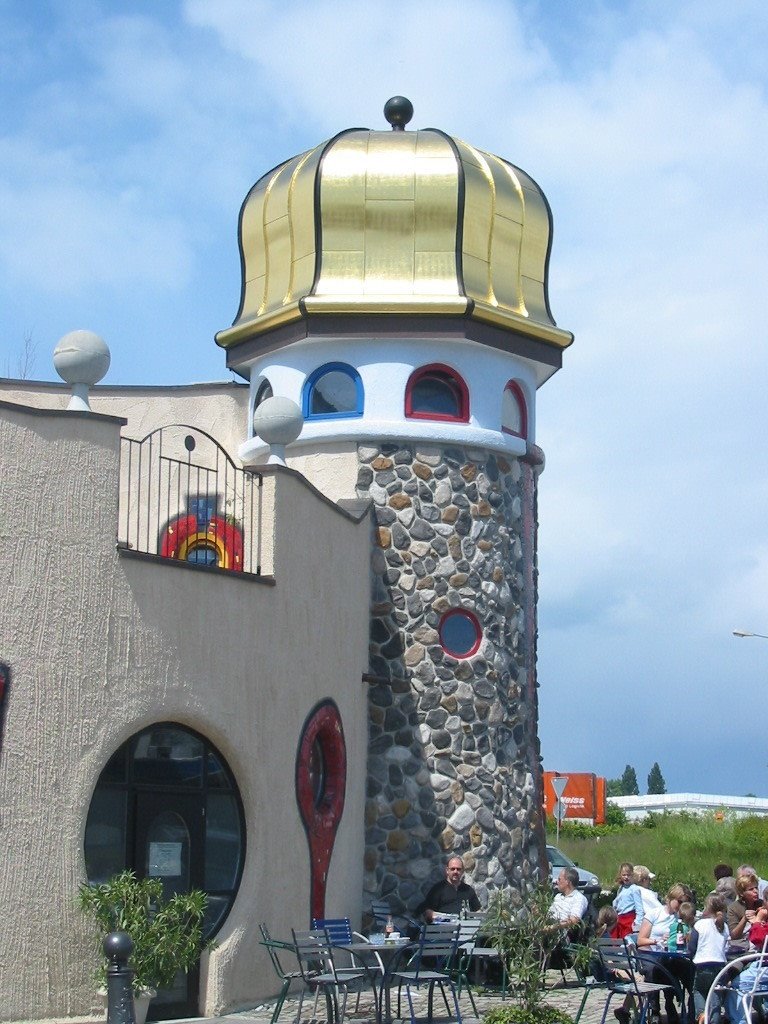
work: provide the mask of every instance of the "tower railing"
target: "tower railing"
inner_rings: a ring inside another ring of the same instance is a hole
[[[204,431],[180,423],[156,429],[141,440],[121,437],[120,482],[118,521],[118,549],[185,562],[196,567],[261,576],[262,568],[263,481],[262,475],[237,468],[222,446]]]

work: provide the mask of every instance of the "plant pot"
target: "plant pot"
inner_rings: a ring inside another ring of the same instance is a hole
[[[139,994],[134,995],[134,1008],[136,1024],[145,1024],[149,1006],[151,999],[157,994],[155,989],[144,989]]]
[[[134,1013],[136,1024],[145,1024],[149,1006],[151,1000],[157,993],[156,989],[148,988],[134,994]],[[100,988],[99,993],[105,1009],[105,1019],[108,1006],[108,994],[106,988]]]

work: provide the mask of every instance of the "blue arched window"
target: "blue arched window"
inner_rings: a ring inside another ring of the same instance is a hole
[[[362,382],[358,373],[353,367],[342,363],[327,363],[313,372],[306,381],[303,392],[302,411],[305,419],[346,418],[363,415],[364,395]]]

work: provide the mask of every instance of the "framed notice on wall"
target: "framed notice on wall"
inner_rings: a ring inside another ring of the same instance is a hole
[[[182,873],[182,843],[170,842],[149,842],[149,859],[148,874],[152,877],[179,877]]]

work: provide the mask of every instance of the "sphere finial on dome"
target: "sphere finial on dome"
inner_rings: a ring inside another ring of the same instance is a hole
[[[391,125],[394,131],[404,131],[407,124],[411,121],[414,111],[413,104],[406,97],[400,96],[394,96],[387,101],[384,107],[384,113],[387,120]]]

